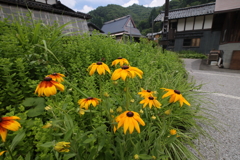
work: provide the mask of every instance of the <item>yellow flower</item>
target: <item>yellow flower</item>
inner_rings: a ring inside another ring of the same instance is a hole
[[[171,110],[167,110],[164,112],[166,115],[170,115],[171,114]]]
[[[141,109],[140,108],[140,113],[143,114],[145,112]]]
[[[117,112],[121,113],[122,111],[122,107],[120,105],[117,109]]]
[[[125,80],[127,77],[134,78],[137,74],[141,79],[142,77],[143,72],[139,69],[135,67],[125,66],[121,67],[123,68],[116,69],[113,73],[111,78],[112,80],[116,80],[120,78],[125,81]]]
[[[176,135],[177,133],[178,132],[174,129],[171,129],[170,132],[171,135]]]
[[[152,156],[152,159],[156,159],[156,157],[154,156]]]
[[[154,120],[157,118],[154,116],[150,117]]]
[[[60,90],[61,91],[65,90],[64,89],[64,86],[60,83],[53,80],[52,79],[51,77],[45,77],[43,81],[40,82],[40,85],[39,83],[35,91],[35,94],[38,93],[38,96],[44,96],[44,95],[48,97],[52,95],[55,95],[57,92],[56,88]]]
[[[189,106],[190,106],[190,103],[184,98],[180,92],[181,91],[175,90],[164,88],[160,88],[163,89],[165,90],[163,91],[168,91],[167,93],[162,96],[162,98],[164,98],[170,96],[170,98],[169,103],[173,103],[174,101],[174,103],[178,101],[179,101],[181,107],[183,106],[183,102],[184,103]]]
[[[71,151],[67,148],[70,148],[70,142],[58,142],[54,147],[55,150],[59,152],[68,152]]]
[[[92,106],[96,107],[99,103],[100,99],[91,97],[87,97],[89,98],[81,99],[79,100],[78,103],[80,106],[80,108],[86,108],[84,109],[88,110],[88,108],[92,103]]]
[[[65,80],[61,77],[65,77],[65,75],[63,74],[58,73],[54,73],[49,75],[46,77],[51,77],[52,79],[53,80],[61,83],[61,82]]]
[[[123,64],[127,64],[128,66],[129,63],[127,59],[120,57],[119,58],[115,60],[112,62],[112,66],[115,65],[116,66],[119,62],[120,66],[123,66]]]
[[[114,110],[112,109],[110,109],[110,113],[114,113]]]
[[[104,92],[104,96],[107,97],[109,97],[109,94],[106,92]]]
[[[52,121],[48,122],[46,122],[48,123],[41,128],[50,128],[52,125]]]
[[[111,73],[110,69],[109,68],[105,63],[101,62],[96,62],[98,63],[92,63],[88,68],[89,71],[90,69],[89,74],[89,75],[93,75],[96,70],[97,70],[98,74],[100,75],[104,74],[105,76],[105,71],[106,71],[110,73]]]
[[[85,114],[85,110],[81,108],[80,107],[79,113],[80,115],[84,115]]]
[[[22,126],[18,123],[20,122],[15,121],[16,119],[20,119],[19,117],[15,116],[11,116],[9,117],[0,117],[0,134],[3,142],[7,141],[6,140],[7,134],[7,130],[16,131]]]
[[[149,106],[151,110],[152,106],[156,107],[157,108],[161,108],[161,104],[162,105],[157,99],[156,101],[156,97],[150,97],[146,98],[144,100],[140,101],[140,104],[144,104],[143,107],[144,108],[147,106],[145,105],[149,105]]]
[[[0,153],[0,157],[1,156],[6,152],[8,151],[1,151]]]
[[[46,105],[45,110],[49,110],[53,107],[50,106],[47,106]]]
[[[115,118],[115,120],[118,124],[117,129],[120,129],[118,128],[123,127],[124,129],[124,134],[126,134],[126,131],[129,130],[129,132],[131,135],[134,130],[134,128],[136,129],[139,134],[140,132],[140,128],[138,123],[139,123],[143,126],[145,126],[145,122],[141,119],[139,114],[137,112],[131,111],[126,111],[124,112]]]
[[[134,157],[134,159],[139,159],[139,155],[137,154],[135,154]]]
[[[131,99],[130,102],[134,103],[136,101],[133,99]]]
[[[140,96],[145,98],[146,97],[153,97],[153,91],[149,90],[144,90],[146,89],[141,88],[141,92],[138,92],[138,93]]]

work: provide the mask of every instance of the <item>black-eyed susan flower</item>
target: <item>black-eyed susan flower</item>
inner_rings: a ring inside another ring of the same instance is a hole
[[[91,105],[95,107],[100,103],[100,99],[91,97],[87,97],[89,98],[81,99],[79,100],[78,103],[80,106],[80,108],[86,108],[84,109],[88,110],[88,107]]]
[[[35,91],[35,95],[37,92],[38,96],[44,96],[44,95],[48,97],[52,95],[55,95],[57,93],[57,89],[61,91],[64,91],[64,86],[60,83],[53,80],[52,79],[51,77],[45,77],[44,80],[39,83]]]
[[[66,76],[63,74],[58,73],[54,73],[49,75],[46,77],[51,77],[52,79],[53,80],[61,83],[61,82],[65,80],[62,78]]]
[[[0,153],[0,157],[1,156],[7,151],[1,151]]]
[[[16,131],[22,126],[19,124],[20,123],[16,121],[16,119],[20,119],[19,117],[15,116],[11,116],[9,117],[0,117],[0,134],[3,142],[7,141],[6,140],[7,134],[7,130]]]
[[[139,114],[137,112],[131,111],[126,111],[124,112],[115,118],[115,120],[118,124],[117,128],[115,129],[120,129],[118,128],[123,127],[124,129],[124,134],[126,134],[126,131],[129,130],[129,132],[131,135],[134,130],[134,128],[136,129],[139,134],[140,132],[140,128],[138,123],[139,123],[143,126],[145,126],[145,122],[141,119]]]
[[[54,149],[58,152],[69,152],[70,150],[69,151],[70,146],[70,142],[58,142],[54,147]]]
[[[181,108],[183,106],[183,102],[184,103],[189,106],[190,106],[190,103],[184,98],[180,92],[181,91],[171,89],[163,88],[160,88],[165,90],[163,91],[169,91],[163,95],[162,98],[164,98],[170,96],[169,103],[173,103],[174,101],[174,103],[178,101],[179,101],[180,105]]]
[[[171,129],[170,132],[171,135],[176,135],[177,133],[178,132],[174,129]]]
[[[153,97],[153,94],[154,92],[150,90],[146,90],[142,88],[141,87],[141,92],[138,92],[138,93],[140,96],[145,98],[146,97]]]
[[[156,98],[157,97],[146,97],[144,100],[140,101],[140,104],[144,104],[143,107],[144,109],[148,104],[151,110],[152,107],[153,106],[157,108],[161,108],[161,104],[162,105]]]
[[[116,80],[120,78],[125,81],[125,80],[127,77],[132,78],[134,78],[136,75],[140,77],[141,78],[142,78],[143,72],[139,69],[135,67],[127,66],[126,65],[120,68],[115,70],[112,75],[111,79],[114,80]]]
[[[122,65],[127,64],[128,66],[129,63],[127,59],[120,57],[118,58],[112,62],[112,66],[115,65],[116,66],[119,62],[120,66],[124,66]]]
[[[98,63],[93,63],[88,67],[89,73],[89,75],[93,75],[95,72],[96,71],[97,71],[99,75],[105,74],[106,71],[110,73],[111,73],[110,69],[109,68],[105,63],[101,62],[96,62]]]

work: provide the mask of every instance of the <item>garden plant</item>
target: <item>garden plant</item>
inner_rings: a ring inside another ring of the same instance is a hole
[[[206,110],[200,107],[202,98],[193,91],[200,88],[194,82],[188,80],[188,75],[181,61],[176,53],[168,51],[162,53],[162,49],[157,46],[153,47],[152,43],[145,39],[141,39],[140,43],[130,42],[117,42],[113,37],[96,33],[90,34],[62,33],[68,24],[61,26],[56,25],[48,26],[38,22],[30,21],[10,23],[6,20],[0,22],[0,88],[0,156],[0,160],[66,160],[70,159],[83,160],[113,160],[154,159],[160,160],[203,159],[194,142],[200,135],[208,136],[199,123],[210,123],[205,115]]]

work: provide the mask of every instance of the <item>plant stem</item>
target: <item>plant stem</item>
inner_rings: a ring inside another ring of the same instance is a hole
[[[125,81],[126,95],[126,110],[128,110],[130,105],[129,94],[129,88],[128,83],[128,79],[127,77]]]
[[[14,160],[12,153],[9,147],[6,143],[5,141],[4,144],[12,159],[13,160]]]
[[[74,85],[69,82],[65,79],[64,81],[67,83],[79,92],[84,96],[85,96],[86,98],[90,96],[87,95],[79,89]]]

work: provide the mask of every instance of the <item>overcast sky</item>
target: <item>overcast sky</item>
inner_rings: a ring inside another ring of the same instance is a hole
[[[143,5],[146,7],[153,7],[162,6],[165,2],[165,0],[60,0],[61,2],[62,3],[72,9],[78,11],[85,13],[87,13],[90,11],[95,9],[100,6],[106,6],[109,4],[115,4],[120,5],[124,7],[127,7],[133,5],[134,3],[139,5]]]

